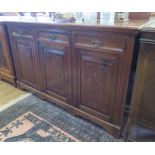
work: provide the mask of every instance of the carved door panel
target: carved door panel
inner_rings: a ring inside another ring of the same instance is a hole
[[[17,77],[17,81],[19,81],[25,84],[34,88],[37,88],[37,64],[36,53],[34,44],[33,40],[29,38],[27,39],[24,38],[24,36],[22,37],[18,37],[13,39],[13,53],[15,60],[16,69]]]
[[[121,68],[122,61],[121,58],[122,58],[122,54],[110,54],[106,52],[98,53],[95,52],[90,50],[80,49],[76,49],[75,52],[74,61],[75,65],[74,78],[74,85],[76,85],[76,87],[74,87],[74,91],[77,92],[76,100],[77,106],[81,109],[98,117],[105,120],[109,121],[111,118],[114,109],[114,105],[118,103],[119,101],[117,98],[117,90],[119,87],[120,78],[122,66]]]
[[[155,45],[147,44],[141,44],[140,52],[140,59],[139,63],[140,67],[139,66],[139,81],[138,88],[139,88],[138,92],[137,92],[140,97],[139,98],[140,100],[138,101],[140,105],[139,104],[139,109],[138,120],[145,126],[155,129],[155,90],[155,49]],[[141,84],[143,88],[141,89],[140,90]],[[140,75],[140,74],[144,74],[142,75]]]
[[[2,25],[0,25],[0,66],[3,67],[3,68],[8,70],[8,63],[6,59],[8,55],[7,54],[8,50],[6,46],[7,42],[6,44],[5,35],[4,29]]]
[[[57,43],[44,41],[40,41],[39,43],[38,41],[39,52],[41,64],[40,62],[41,74],[42,87],[41,90],[46,93],[60,100],[68,103],[71,99],[71,71],[70,66],[71,68],[70,61],[70,55],[69,57],[70,51],[68,45],[68,43]]]
[[[2,42],[0,40],[0,66],[5,67],[7,67],[6,61],[4,55],[3,47],[2,46]]]

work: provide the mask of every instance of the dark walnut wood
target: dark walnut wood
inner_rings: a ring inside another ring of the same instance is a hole
[[[10,51],[9,44],[7,36],[7,31],[6,33],[5,26],[1,24],[0,25],[0,79],[3,80],[7,81],[15,85],[14,67],[13,66],[12,61],[12,57]]]
[[[24,28],[18,27],[13,28],[9,29],[11,42],[12,44],[12,48],[15,65],[17,80],[17,82],[22,82],[27,85],[36,89],[38,89],[38,82],[37,63],[37,56],[34,39],[34,35],[31,29]]]
[[[71,103],[71,61],[70,52],[69,35],[67,32],[54,30],[53,31],[49,30],[47,30],[42,32],[38,32],[37,40],[38,52],[40,60],[39,67],[40,65],[41,77],[41,91],[50,95],[67,103]]]
[[[6,60],[5,59],[3,50],[2,46],[2,42],[0,42],[0,64],[2,68],[2,66],[6,68],[7,68]]]
[[[95,116],[96,117],[104,120],[111,123],[110,125],[113,129],[113,133],[120,133],[121,126],[123,117],[123,107],[125,102],[126,92],[128,81],[132,51],[129,49],[134,46],[134,40],[130,39],[130,42],[128,37],[108,33],[84,32],[77,31],[73,33],[74,43],[74,53],[73,51],[74,56],[73,60],[74,64],[73,74],[74,88],[74,92],[75,96],[74,101],[79,108],[84,111]]]
[[[122,126],[124,107],[126,97],[131,64],[131,61],[134,48],[135,38],[138,33],[138,29],[130,29],[106,28],[87,26],[47,25],[28,23],[7,23],[9,32],[17,76],[17,84],[19,88],[26,89],[38,94],[42,99],[46,99],[57,104],[66,109],[72,114],[81,116],[98,124],[104,127],[108,132],[116,137],[120,136]]]
[[[142,32],[140,42],[140,47],[138,65],[136,75],[136,79],[134,85],[134,90],[132,98],[132,107],[128,122],[127,129],[127,140],[130,141],[155,141],[155,30],[147,30],[143,29]]]

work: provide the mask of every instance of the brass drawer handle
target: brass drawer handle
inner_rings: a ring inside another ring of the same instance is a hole
[[[50,35],[47,37],[51,40],[56,40],[57,38],[57,36],[53,34],[51,35]]]
[[[15,34],[22,35],[25,33],[22,31],[18,31],[17,34],[14,30],[13,34],[17,35]]]
[[[33,38],[32,36],[28,35],[23,35],[23,33],[21,34],[19,34],[15,32],[14,31],[11,35],[14,37],[21,37],[30,39]]]
[[[21,36],[22,36],[22,35],[15,32],[14,33],[13,31],[12,36],[19,36],[17,37]]]
[[[103,42],[98,39],[94,39],[96,40],[91,41],[91,44],[95,47],[101,47],[103,43]]]

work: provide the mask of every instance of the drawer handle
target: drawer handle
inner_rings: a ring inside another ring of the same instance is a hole
[[[21,37],[30,39],[33,38],[32,36],[28,35],[19,34],[15,32],[14,33],[13,31],[12,36],[17,37]]]
[[[22,31],[18,31],[18,33],[14,32],[13,31],[12,35],[17,36],[22,36],[24,33]]]
[[[52,34],[53,35],[49,35],[48,38],[51,40],[56,40],[57,39],[56,35]]]
[[[23,32],[22,31],[18,31],[18,32],[17,34],[14,30],[13,34],[17,35],[15,34],[22,35],[23,35]]]
[[[96,40],[91,41],[91,44],[95,47],[102,47],[100,46],[104,43],[98,39],[94,39]]]
[[[22,34],[19,34],[15,32],[14,33],[13,31],[12,36],[22,36]]]

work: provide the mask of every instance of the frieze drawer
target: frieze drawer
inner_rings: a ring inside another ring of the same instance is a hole
[[[37,32],[37,37],[38,39],[42,39],[50,41],[55,41],[62,42],[66,41],[64,42],[69,42],[69,37],[67,33],[68,32],[60,31],[52,31],[48,30],[50,31],[41,31]]]
[[[90,33],[86,33],[83,32],[79,33],[74,33],[74,42],[75,46],[87,46],[91,48],[105,49],[115,51],[123,52],[125,48],[125,44],[126,40],[127,39],[113,35],[106,34],[102,33],[96,33],[94,32]]]

